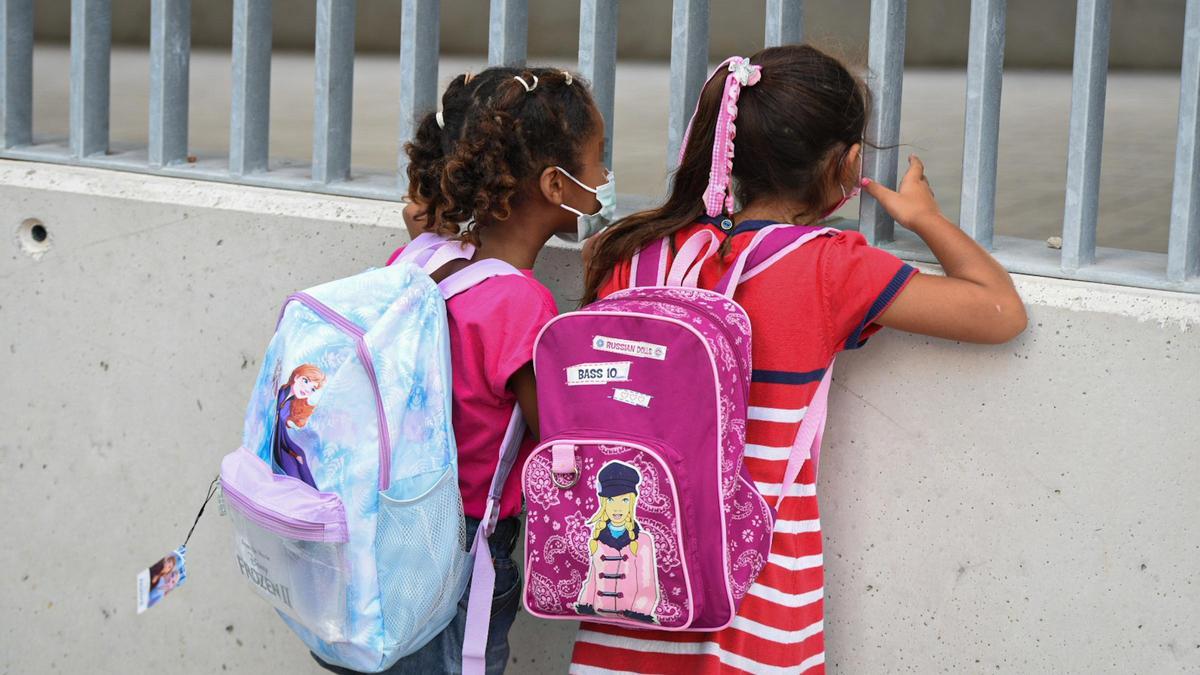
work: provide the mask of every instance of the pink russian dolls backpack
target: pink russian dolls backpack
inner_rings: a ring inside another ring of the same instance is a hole
[[[729,626],[740,602],[766,562],[777,506],[759,493],[743,464],[751,368],[751,324],[745,312],[732,298],[739,283],[768,269],[775,261],[809,241],[834,229],[777,225],[760,230],[713,291],[695,287],[702,262],[718,249],[717,236],[706,229],[684,242],[668,271],[664,240],[654,242],[633,257],[632,287],[551,321],[537,340],[534,353],[542,439],[523,466],[522,477],[527,509],[524,605],[530,613],[541,618],[596,621],[651,629],[709,631]],[[829,385],[828,369],[794,441],[780,495],[786,495],[806,459],[817,460]]]

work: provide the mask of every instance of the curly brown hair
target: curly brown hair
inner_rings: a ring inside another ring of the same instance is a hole
[[[508,218],[532,180],[547,166],[558,165],[575,174],[583,141],[593,134],[599,114],[586,83],[580,76],[555,69],[492,67],[471,78],[460,76],[451,81],[442,97],[443,128],[439,126],[434,113],[426,115],[405,150],[408,155],[409,198],[424,206],[426,229],[477,243],[479,229]],[[468,223],[465,230],[460,232],[462,222]]]

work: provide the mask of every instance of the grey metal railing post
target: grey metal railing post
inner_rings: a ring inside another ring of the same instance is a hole
[[[868,66],[868,77],[872,98],[871,113],[867,128],[867,139],[880,146],[895,146],[899,140],[906,19],[906,0],[871,0]],[[860,205],[860,231],[872,245],[893,241],[894,236],[894,222],[881,205],[863,192]],[[890,187],[896,187],[898,149],[894,147],[879,149],[864,146],[863,175]]]
[[[580,24],[578,62],[578,71],[591,82],[593,96],[605,122],[605,154],[603,160],[606,166],[611,167],[612,163],[615,98],[615,78],[618,14],[618,0],[582,0],[580,10]]]
[[[1170,281],[1181,281],[1200,275],[1200,0],[1188,0],[1185,19],[1177,141],[1171,214],[1167,274]]]
[[[667,170],[672,171],[677,167],[680,148],[686,128],[706,79],[708,64],[709,14],[709,0],[673,0],[668,127]]]
[[[1111,0],[1079,0],[1077,5],[1071,105],[1068,144],[1068,156],[1061,258],[1063,270],[1072,271],[1095,263],[1096,239],[1109,43]]]
[[[323,183],[345,180],[350,176],[354,55],[354,44],[356,0],[318,0],[316,7],[315,68],[312,178]]]
[[[764,46],[769,47],[800,43],[803,38],[803,0],[767,0],[766,7],[766,12]]]
[[[269,149],[270,67],[272,36],[272,0],[234,0],[232,44],[232,86],[229,160],[231,174],[242,175],[264,171],[268,169]]]
[[[437,97],[436,89],[438,68],[439,40],[439,0],[403,0],[401,20],[400,78],[400,124],[399,134],[402,144],[412,138],[421,117],[435,108]],[[398,160],[399,187],[402,192],[407,189],[407,154],[401,149]]]
[[[70,148],[76,159],[107,152],[109,137],[111,33],[111,0],[72,0],[71,9],[69,126]]]
[[[976,241],[989,251],[993,246],[998,140],[1005,36],[1006,0],[972,0],[967,72],[962,188],[959,220],[960,226]]]
[[[0,5],[0,37],[3,41],[3,53],[0,57],[0,136],[0,144],[6,148],[32,143],[32,66],[33,44],[33,0],[1,0]]]
[[[156,168],[187,161],[191,7],[191,0],[151,0],[150,83],[148,157],[150,165]]]
[[[527,56],[528,18],[527,0],[491,0],[489,18],[488,64],[492,66],[524,66]]]

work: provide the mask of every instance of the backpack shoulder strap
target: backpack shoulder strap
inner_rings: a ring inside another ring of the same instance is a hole
[[[484,516],[477,528],[471,547],[471,553],[474,557],[462,651],[463,675],[483,675],[486,671],[486,653],[491,613],[491,605],[495,582],[495,570],[488,539],[494,530],[498,517],[503,488],[516,460],[526,427],[519,405],[515,405],[501,445],[498,465],[491,484]]]
[[[748,246],[741,253],[713,290],[732,298],[739,284],[766,270],[793,251],[820,236],[836,234],[838,230],[831,228],[779,224],[766,227],[758,230]]]
[[[490,258],[475,262],[443,279],[438,285],[444,299],[448,300],[454,296],[464,292],[490,278],[498,276],[524,276],[520,271],[510,264],[500,260]]]
[[[665,238],[658,238],[635,253],[631,261],[629,287],[661,286],[665,284],[667,268],[666,262],[668,251]]]
[[[792,444],[779,496],[775,504],[775,510],[777,511],[797,479],[800,471],[806,461],[811,459],[814,466],[814,477],[819,467],[820,448],[827,416],[827,409],[833,362],[831,361],[810,403]]]

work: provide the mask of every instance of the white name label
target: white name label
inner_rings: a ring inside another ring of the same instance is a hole
[[[628,381],[631,364],[628,360],[621,362],[603,362],[578,364],[567,367],[567,382],[569,386],[603,384]]]
[[[652,396],[636,391],[619,388],[615,388],[613,394],[613,399],[617,401],[636,406],[649,408]]]
[[[651,343],[620,339],[597,335],[593,338],[592,345],[595,350],[625,355],[658,360],[665,360],[668,347]]]

